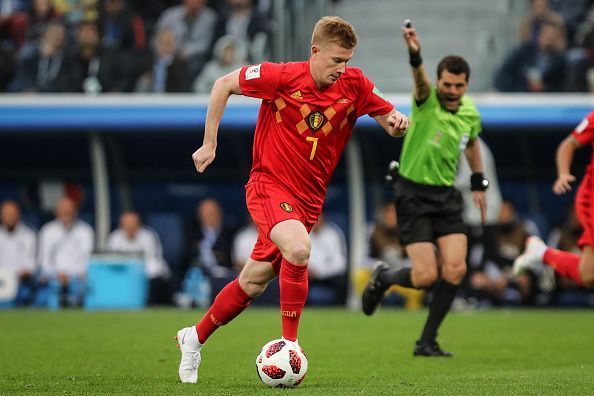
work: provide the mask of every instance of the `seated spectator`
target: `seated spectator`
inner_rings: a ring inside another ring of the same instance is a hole
[[[512,51],[505,60],[495,78],[495,88],[502,92],[560,92],[564,90],[566,63],[564,54],[565,36],[563,25],[552,21],[543,21],[538,37],[538,43],[527,42]]]
[[[41,37],[47,29],[49,23],[53,21],[58,16],[53,7],[51,0],[33,0],[30,10],[27,14],[24,26],[24,44],[20,51],[20,57],[25,57],[29,56],[35,52],[38,46],[39,41]]]
[[[574,36],[579,26],[584,20],[588,13],[588,9],[593,5],[592,0],[550,0],[552,10],[558,13],[562,18],[567,31],[568,44],[573,45]]]
[[[32,93],[69,92],[71,85],[70,80],[72,74],[64,54],[65,34],[65,28],[63,24],[57,20],[47,25],[47,29],[43,34],[36,50],[31,54],[23,58],[19,64],[17,74],[10,87],[10,91],[15,92],[25,92]]]
[[[231,255],[234,268],[237,273],[241,271],[250,257],[258,237],[258,232],[257,227],[250,216],[248,216],[248,224],[237,231],[233,238]]]
[[[593,7],[585,21],[580,27],[575,38],[576,47],[569,49],[567,56],[568,67],[567,80],[567,89],[571,92],[590,92],[594,93],[594,9]]]
[[[135,91],[144,93],[183,92],[189,91],[188,72],[188,66],[186,60],[177,52],[176,38],[172,30],[165,29],[158,32],[156,36],[156,40],[154,48],[155,54],[147,67],[145,67],[146,71],[141,75],[136,84]]]
[[[62,198],[57,205],[55,214],[56,219],[44,225],[41,229],[39,235],[39,244],[38,259],[41,269],[41,283],[45,284],[52,280],[57,280],[61,288],[61,298],[60,305],[80,305],[82,296],[79,292],[73,292],[72,288],[83,280],[86,275],[87,264],[94,245],[94,232],[90,225],[78,219],[78,211],[75,203],[69,198]]]
[[[175,6],[165,10],[157,22],[156,31],[158,32],[168,28],[173,31],[177,40],[178,49],[182,57],[188,62],[191,79],[195,78],[208,58],[210,49],[212,45],[217,19],[216,13],[205,5],[206,0],[184,0],[183,5]]]
[[[259,63],[268,57],[268,41],[271,29],[270,22],[253,4],[253,0],[227,0],[225,9],[217,24],[215,38],[215,40],[225,35],[230,35],[241,41],[246,43],[249,50],[245,57],[252,63]]]
[[[308,264],[309,286],[309,293],[308,302],[312,304],[344,304],[346,298],[347,276],[347,267],[346,244],[345,238],[343,232],[335,224],[326,221],[324,216],[320,215],[319,219],[310,232],[311,248],[311,253]]]
[[[142,49],[146,48],[146,40],[143,22],[139,16],[132,14],[124,0],[103,0],[99,22],[100,30],[102,33],[102,44],[105,49],[125,50]]]
[[[519,31],[519,37],[520,43],[533,42],[531,43],[538,44],[538,38],[543,22],[548,21],[554,21],[560,24],[563,24],[563,19],[559,14],[551,10],[549,0],[530,0],[530,14],[525,16],[520,22]]]
[[[186,268],[191,265],[195,265],[204,270],[209,277],[220,278],[225,278],[233,274],[233,265],[231,261],[231,238],[232,234],[225,226],[223,220],[223,215],[219,204],[215,199],[207,198],[200,202],[197,208],[197,217],[187,234],[188,236]]]
[[[76,37],[76,45],[73,51],[69,54],[68,59],[69,64],[72,69],[71,79],[72,83],[72,92],[83,92],[89,94],[97,94],[103,92],[114,92],[121,91],[121,81],[118,68],[118,53],[111,50],[104,50],[101,45],[99,32],[96,22],[84,21],[78,25]]]
[[[120,217],[120,221],[119,228],[113,231],[108,238],[108,249],[113,252],[132,253],[137,253],[143,256],[146,274],[149,280],[149,304],[166,304],[170,302],[169,282],[170,274],[168,266],[163,257],[161,243],[159,237],[153,230],[142,225],[140,217],[138,213],[133,211],[126,211]]]
[[[219,38],[214,48],[213,55],[213,59],[207,63],[198,77],[194,81],[193,86],[193,90],[198,93],[210,93],[215,81],[220,77],[240,68],[247,63],[246,56],[246,44],[230,35],[226,35]]]
[[[8,200],[2,203],[0,207],[0,269],[7,270],[14,274],[19,279],[19,288],[17,296],[17,304],[22,304],[26,305],[32,302],[35,285],[34,280],[36,269],[35,263],[37,238],[35,232],[29,227],[20,221],[20,209],[16,202]]]

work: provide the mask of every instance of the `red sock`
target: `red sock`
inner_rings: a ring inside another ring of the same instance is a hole
[[[569,278],[575,281],[578,285],[582,286],[583,284],[579,268],[580,256],[576,254],[551,248],[548,248],[545,252],[543,259],[544,262],[550,266],[561,275]]]
[[[196,326],[198,336],[200,343],[204,343],[212,333],[220,327],[228,323],[241,313],[250,304],[251,299],[239,285],[238,277],[222,289],[216,297],[211,307]]]
[[[284,338],[293,341],[297,339],[298,326],[302,310],[307,298],[308,290],[308,282],[307,265],[296,265],[289,262],[283,258],[281,265],[279,278],[280,282],[280,298],[282,325],[282,334]]]

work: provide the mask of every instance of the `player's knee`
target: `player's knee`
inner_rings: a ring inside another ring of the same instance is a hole
[[[309,243],[301,242],[293,242],[283,253],[283,257],[290,262],[296,265],[304,265],[308,262],[310,255],[311,248]]]
[[[582,273],[581,276],[583,284],[584,287],[589,288],[594,288],[594,273]]]
[[[428,288],[436,282],[438,278],[437,270],[425,270],[423,271],[413,271],[413,278],[414,286],[418,288]]]
[[[268,282],[260,281],[262,280],[251,279],[247,276],[242,277],[240,273],[239,282],[240,286],[243,290],[250,298],[254,298],[258,296],[264,292],[267,286]]]
[[[463,260],[463,262],[444,265],[443,270],[443,278],[450,283],[456,284],[460,284],[464,277],[466,273],[466,264]]]

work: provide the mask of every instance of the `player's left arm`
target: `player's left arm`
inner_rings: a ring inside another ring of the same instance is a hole
[[[387,133],[394,137],[401,137],[405,135],[408,129],[409,125],[409,120],[407,116],[394,109],[391,112],[384,115],[380,115],[373,117],[383,128]]]
[[[485,192],[488,187],[488,182],[484,176],[484,172],[480,149],[480,144],[478,139],[474,138],[469,141],[464,152],[470,168],[472,172],[471,181],[471,187],[474,205],[481,210],[481,215],[482,223],[486,224],[487,207],[486,196]]]

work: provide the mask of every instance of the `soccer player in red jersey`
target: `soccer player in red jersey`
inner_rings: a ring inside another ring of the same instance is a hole
[[[253,148],[253,163],[246,189],[247,207],[258,228],[259,236],[250,258],[238,277],[221,290],[210,308],[197,325],[181,329],[176,336],[182,355],[178,374],[182,382],[196,382],[202,345],[215,330],[228,323],[243,311],[255,297],[261,294],[272,279],[279,276],[283,339],[297,341],[298,324],[308,291],[307,265],[310,254],[309,232],[321,213],[328,183],[349,138],[357,118],[366,114],[374,118],[391,136],[402,137],[408,128],[408,118],[395,109],[359,68],[347,67],[357,43],[357,36],[353,26],[338,17],[323,17],[314,25],[309,62],[265,63],[241,68],[218,79],[213,87],[207,112],[203,145],[192,156],[197,171],[202,174],[215,158],[218,128],[228,99],[233,93],[262,99],[256,127]]]
[[[543,262],[551,267],[558,273],[575,281],[579,286],[594,288],[594,153],[575,197],[575,209],[583,229],[583,232],[578,243],[583,252],[582,256],[572,253],[550,248],[538,237],[528,237],[525,252],[514,261],[514,274],[519,275],[529,269],[539,271],[539,267]],[[558,147],[556,157],[557,170],[558,176],[553,186],[553,191],[558,195],[564,194],[572,190],[571,183],[577,179],[571,173],[571,166],[575,151],[581,147],[588,145],[594,146],[594,111],[591,111],[582,121]]]

